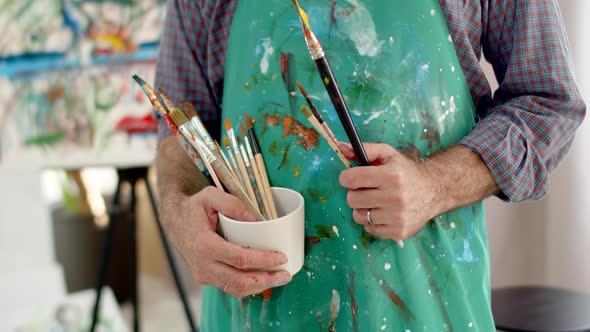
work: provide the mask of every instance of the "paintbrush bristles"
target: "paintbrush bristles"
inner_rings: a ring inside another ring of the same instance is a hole
[[[240,130],[242,134],[246,139],[247,135],[245,128],[240,122]]]
[[[185,100],[181,102],[180,105],[187,116],[188,118],[192,118],[198,115],[192,103],[186,100]]]
[[[169,111],[170,111],[175,108],[177,108],[174,105],[167,96],[164,91],[160,88],[158,90],[160,96],[164,102],[165,105],[168,110]]]
[[[188,122],[189,122],[189,119],[179,110],[175,108],[171,108],[173,109],[169,109],[169,113],[168,113],[175,124],[179,127],[183,125]]]
[[[302,84],[298,81],[296,81],[296,83],[300,91],[304,97],[305,98],[309,98],[307,93],[305,89],[303,88]]]
[[[251,119],[248,115],[249,114],[244,114],[245,123],[247,128],[250,129],[252,129],[253,125],[253,123]]]
[[[229,131],[233,129],[232,125],[229,119],[226,119],[224,122],[226,130],[227,131]]]
[[[313,116],[312,112],[311,112],[307,106],[301,104],[300,109],[306,118]]]

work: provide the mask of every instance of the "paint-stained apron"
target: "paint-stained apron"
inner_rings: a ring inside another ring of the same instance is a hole
[[[202,331],[229,331],[495,331],[490,308],[489,260],[482,202],[436,217],[400,249],[393,241],[374,237],[355,224],[346,202],[346,190],[339,186],[338,177],[344,167],[326,142],[317,136],[299,109],[305,102],[296,89],[296,79],[302,83],[340,140],[347,140],[305,45],[296,11],[289,0],[240,1],[233,20],[227,53],[222,116],[238,124],[244,112],[257,119],[256,128],[272,185],[292,188],[303,194],[306,202],[306,250],[304,267],[287,286],[273,289],[270,299],[257,295],[240,299],[229,296],[212,287],[203,289]],[[439,4],[436,0],[299,0],[308,13],[314,30],[325,49],[363,142],[384,142],[402,150],[425,156],[457,142],[471,130],[474,124],[474,106]]]

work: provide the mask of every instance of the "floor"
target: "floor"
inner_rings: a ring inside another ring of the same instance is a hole
[[[179,298],[173,283],[165,279],[143,275],[140,280],[140,324],[142,332],[181,331],[188,331],[190,330]],[[195,287],[189,294],[190,303],[194,318],[197,324],[200,320],[201,302],[200,290]],[[132,306],[128,303],[122,305],[121,310],[130,332],[132,330]]]

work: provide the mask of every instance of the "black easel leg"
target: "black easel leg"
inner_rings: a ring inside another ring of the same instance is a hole
[[[106,282],[106,278],[112,253],[113,242],[115,233],[117,219],[120,211],[120,200],[121,182],[120,179],[117,185],[109,215],[109,224],[104,242],[98,281],[95,289],[96,297],[93,309],[90,332],[94,332],[98,319],[98,315],[100,307],[101,293],[102,289]]]
[[[146,188],[148,192],[152,208],[153,208],[155,219],[165,251],[171,270],[179,296],[182,302],[183,306],[191,331],[195,332],[199,331],[193,319],[191,307],[186,295],[186,292],[180,278],[177,265],[171,247],[170,243],[161,224],[157,208],[157,205],[154,194],[148,179],[146,177],[145,182]]]
[[[129,221],[130,233],[130,240],[129,247],[130,260],[131,300],[133,308],[133,328],[135,332],[139,332],[140,329],[139,318],[138,283],[137,251],[137,229],[138,225],[136,215],[136,205],[137,201],[136,192],[136,181],[131,181],[131,202],[130,211],[131,217]]]

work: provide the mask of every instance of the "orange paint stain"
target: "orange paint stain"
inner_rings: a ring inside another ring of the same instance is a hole
[[[307,127],[301,123],[290,116],[284,116],[284,117],[277,113],[273,116],[266,114],[265,118],[269,126],[273,126],[278,125],[280,122],[283,128],[282,138],[289,136],[293,136],[297,137],[296,145],[302,145],[308,152],[313,147],[319,145],[319,135],[315,129]]]
[[[264,291],[263,290],[262,295],[263,299],[266,300],[270,299],[272,295],[272,289],[268,289]]]

